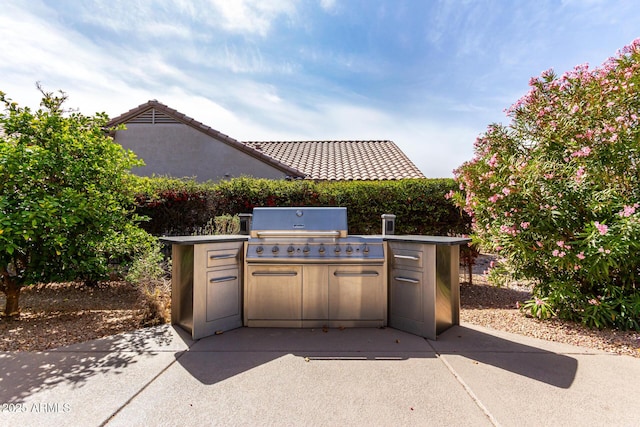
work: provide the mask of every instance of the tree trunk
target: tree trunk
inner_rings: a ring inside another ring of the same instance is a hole
[[[4,275],[4,284],[6,299],[6,303],[4,312],[2,317],[11,318],[16,318],[20,316],[19,309],[19,299],[21,287],[15,280],[7,275]]]

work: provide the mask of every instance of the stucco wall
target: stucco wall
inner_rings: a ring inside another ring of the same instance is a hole
[[[176,177],[196,177],[197,181],[218,180],[244,175],[265,178],[276,179],[285,177],[285,173],[249,155],[211,137],[185,124],[135,124],[129,123],[126,130],[116,131],[115,141],[124,147],[136,153],[138,157],[144,160],[146,167],[134,168],[132,172],[140,176],[165,175]]]

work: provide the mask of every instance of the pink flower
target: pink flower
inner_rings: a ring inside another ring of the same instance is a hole
[[[497,154],[493,154],[493,155],[488,162],[488,165],[493,168],[494,167],[497,165]]]
[[[622,217],[629,217],[635,213],[635,209],[638,207],[637,204],[632,205],[634,206],[629,206],[625,205],[622,212],[621,210],[618,214],[618,215]]]
[[[521,222],[520,226],[521,226],[522,229],[528,229],[530,225],[530,222]]]
[[[581,149],[571,154],[571,157],[587,157],[591,152],[591,148],[586,146]]]
[[[608,231],[608,226],[604,224],[601,224],[598,222],[593,223],[598,230],[601,236],[602,235],[606,235]]]
[[[560,248],[564,247],[564,241],[557,241],[556,243]]]
[[[580,253],[576,255],[578,259],[583,260],[586,258],[584,254],[584,252],[580,252]]]

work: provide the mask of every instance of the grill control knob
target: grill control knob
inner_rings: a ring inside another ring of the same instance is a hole
[[[338,246],[336,246],[334,250],[336,254],[339,254],[341,252],[341,248]]]
[[[303,248],[303,252],[304,254],[308,254],[310,253],[310,249],[309,245],[305,245]]]
[[[365,244],[363,248],[363,252],[366,254],[370,253],[369,252],[369,248],[368,245]]]
[[[279,251],[279,247],[277,246],[273,246],[272,251],[272,253],[277,254]]]
[[[319,251],[320,254],[324,254],[325,252],[325,248],[323,244],[321,244],[318,251]]]
[[[256,249],[256,253],[258,254],[262,254],[264,250],[263,246],[258,246]]]
[[[346,249],[346,251],[349,255],[350,254],[353,252],[353,249],[351,245],[348,245]]]
[[[287,253],[289,254],[293,254],[295,250],[293,246],[291,245],[289,245],[287,249]]]

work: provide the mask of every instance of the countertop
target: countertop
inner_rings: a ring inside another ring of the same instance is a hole
[[[172,236],[160,237],[161,241],[173,244],[184,245],[231,242],[246,241],[250,237],[247,235],[202,235],[200,236]]]
[[[384,240],[394,242],[403,242],[427,244],[444,245],[462,245],[471,242],[471,238],[440,236],[418,235],[386,235],[382,236]]]
[[[382,238],[387,241],[396,242],[403,242],[442,245],[461,245],[471,242],[470,238],[439,236],[417,235],[372,235],[361,237]],[[245,241],[249,239],[249,235],[208,235],[204,236],[173,236],[161,237],[160,240],[171,244],[186,245],[230,242]]]

